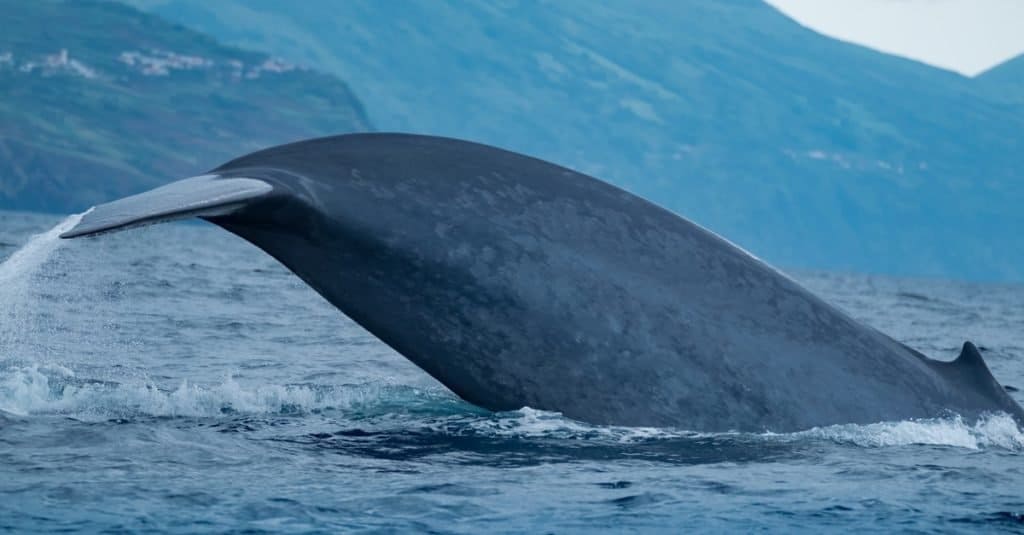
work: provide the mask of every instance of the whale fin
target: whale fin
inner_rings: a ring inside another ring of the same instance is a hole
[[[1013,416],[1019,425],[1024,425],[1024,409],[1008,394],[1016,389],[1003,387],[995,378],[985,362],[979,349],[973,343],[966,341],[959,355],[954,361],[940,361],[928,359],[925,362],[947,379],[953,388],[961,392],[962,410],[973,410],[977,413],[985,412],[984,407],[988,410],[996,410],[1003,411]]]
[[[959,366],[961,369],[972,370],[989,374],[988,368],[984,361],[979,349],[971,341],[966,341],[963,345],[960,355],[953,361],[953,365]]]
[[[185,179],[139,194],[96,206],[84,215],[78,225],[62,234],[60,238],[72,238],[94,235],[158,223],[194,217],[207,217],[227,215],[255,199],[265,197],[273,191],[273,187],[262,180],[238,177],[222,178],[217,175],[203,175]]]
[[[957,374],[961,380],[973,384],[978,388],[987,391],[997,391],[1002,392],[1003,388],[999,385],[986,364],[978,348],[969,341],[965,341],[959,356],[954,361],[947,363],[946,367]]]
[[[1024,423],[1024,411],[1012,399],[1007,393],[1008,391],[996,380],[983,358],[980,351],[973,343],[966,341],[963,345],[961,352],[957,359],[951,362],[945,363],[946,369],[953,373],[962,384],[970,384],[975,391],[984,393],[992,398],[1006,401],[1004,408]]]

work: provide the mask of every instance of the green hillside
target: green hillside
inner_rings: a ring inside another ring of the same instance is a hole
[[[1024,168],[1020,151],[1024,135],[1024,109],[993,98],[976,80],[822,36],[803,27],[758,0],[606,0],[513,1],[431,0],[306,0],[295,4],[273,0],[134,0],[146,8],[239,45],[257,48],[343,75],[363,101],[375,125],[382,129],[438,133],[483,141],[547,158],[606,178],[684,214],[775,263],[789,266],[990,279],[1024,279],[1024,209]]]
[[[0,138],[0,209],[78,211],[98,202],[151,187],[167,180],[201,172],[239,154],[266,146],[316,135],[369,129],[362,107],[346,85],[333,76],[300,68],[264,55],[225,46],[204,35],[117,3],[0,0]]]

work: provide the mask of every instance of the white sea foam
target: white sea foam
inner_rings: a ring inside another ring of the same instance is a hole
[[[988,447],[995,447],[1024,452],[1024,433],[1009,414],[999,413],[983,417],[973,423],[967,423],[960,417],[936,419],[888,422],[865,425],[841,425],[818,428],[789,435],[793,437],[821,439],[865,447],[885,447],[919,445],[935,445],[977,449]]]
[[[218,417],[226,414],[273,415],[339,409],[360,412],[363,407],[379,404],[381,400],[408,400],[414,406],[416,396],[430,398],[431,394],[414,388],[389,385],[357,385],[330,387],[311,385],[267,385],[243,386],[230,376],[217,385],[207,386],[184,381],[172,389],[163,389],[150,382],[121,383],[78,380],[71,370],[57,366],[33,365],[0,371],[0,411],[22,416],[35,415],[63,415],[85,420],[146,416],[165,417]]]
[[[648,427],[598,426],[584,423],[566,418],[559,412],[546,411],[525,407],[516,411],[496,414],[493,418],[481,419],[472,422],[469,426],[474,432],[488,435],[564,439],[598,439],[624,443],[663,439],[691,437],[696,438],[705,434],[688,431]]]
[[[938,419],[886,422],[864,425],[840,425],[818,428],[792,433],[769,433],[755,434],[734,432],[720,433],[708,433],[666,428],[642,427],[595,426],[564,418],[560,413],[527,408],[472,422],[470,427],[476,431],[492,435],[544,438],[612,440],[621,443],[633,443],[657,440],[684,439],[763,440],[773,442],[787,442],[813,440],[822,440],[868,448],[926,445],[959,447],[969,449],[992,447],[1024,452],[1024,433],[1010,415],[1003,413],[989,415],[969,424],[959,417]]]
[[[72,370],[57,365],[34,365],[0,371],[0,412],[21,416],[63,415],[85,420],[148,417],[233,417],[239,415],[276,415],[303,414],[334,410],[344,419],[394,415],[399,413],[424,412],[433,416],[394,420],[389,425],[407,425],[435,432],[518,438],[611,442],[625,444],[670,440],[729,440],[780,443],[823,441],[864,448],[878,448],[929,445],[973,449],[996,448],[1024,453],[1024,433],[1008,414],[994,414],[970,423],[958,418],[889,422],[864,425],[837,425],[793,433],[704,433],[675,429],[644,427],[597,426],[568,419],[558,413],[528,408],[497,414],[476,411],[443,392],[389,384],[338,385],[243,385],[230,377],[215,385],[201,385],[184,381],[173,388],[159,388],[149,381],[118,383],[79,379]]]

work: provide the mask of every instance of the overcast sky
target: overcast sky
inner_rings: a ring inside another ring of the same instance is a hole
[[[766,0],[799,22],[824,34],[967,74],[973,75],[1024,52],[1024,0]]]

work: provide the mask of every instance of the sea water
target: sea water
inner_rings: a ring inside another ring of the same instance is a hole
[[[647,532],[776,530],[781,531],[1024,531],[1024,433],[1005,415],[973,423],[952,419],[835,426],[787,434],[698,433],[680,429],[592,426],[531,408],[496,415],[460,401],[423,372],[360,329],[273,260],[246,243],[210,225],[164,225],[88,240],[58,241],[57,235],[75,220],[0,211],[0,312],[0,530],[31,531],[420,531],[466,533],[497,532]],[[825,273],[793,273],[798,280],[863,321],[936,358],[952,359],[966,338],[979,344],[995,376],[1005,384],[1024,387],[1024,286]]]

